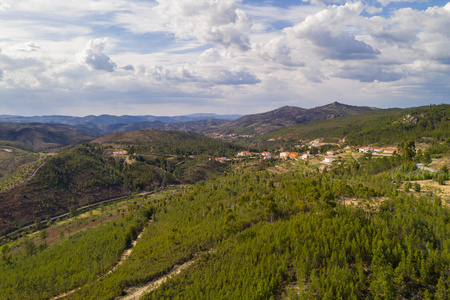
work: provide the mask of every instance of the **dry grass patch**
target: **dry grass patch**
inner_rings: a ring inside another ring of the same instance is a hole
[[[417,181],[412,181],[411,184],[417,183],[420,184],[421,188],[421,192],[419,193],[428,193],[432,192],[435,195],[440,197],[448,202],[450,202],[450,181],[447,181],[445,185],[439,185],[438,182],[431,180],[421,180]],[[413,191],[413,189],[410,190]]]

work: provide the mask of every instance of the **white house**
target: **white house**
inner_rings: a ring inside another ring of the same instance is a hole
[[[359,152],[364,153],[369,153],[373,151],[374,150],[370,147],[360,147],[359,150]]]
[[[323,162],[326,163],[332,163],[335,159],[329,156],[325,157],[325,158]]]
[[[247,157],[251,156],[251,153],[248,151],[244,151],[240,152],[236,155],[238,156]]]
[[[303,160],[309,159],[311,157],[309,153],[306,153],[302,155],[301,158]]]

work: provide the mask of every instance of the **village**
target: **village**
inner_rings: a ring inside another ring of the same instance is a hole
[[[399,149],[394,147],[377,147],[363,146],[359,147],[353,146],[348,146],[343,147],[342,143],[325,143],[320,137],[310,141],[299,140],[300,144],[295,147],[305,149],[306,147],[311,150],[306,150],[306,152],[290,152],[281,150],[274,153],[266,151],[260,153],[256,152],[244,151],[238,152],[235,157],[231,158],[223,157],[219,157],[214,160],[220,162],[233,161],[231,160],[250,158],[268,160],[272,159],[285,160],[292,160],[309,161],[313,159],[324,167],[331,167],[333,162],[341,156],[339,155],[357,153],[361,155],[365,154],[369,154],[377,156],[391,156],[395,153],[399,153]],[[319,148],[326,145],[334,146],[334,150],[328,150],[321,153]]]

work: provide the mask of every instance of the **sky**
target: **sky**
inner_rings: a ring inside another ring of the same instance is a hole
[[[122,115],[182,115],[194,113],[239,114],[260,113],[288,105],[310,108],[337,101],[345,104],[383,108],[419,106],[433,104],[450,103],[450,2],[437,0],[362,0],[358,1],[296,0],[18,0],[0,0],[0,113],[29,116],[54,114],[78,116],[107,114]]]

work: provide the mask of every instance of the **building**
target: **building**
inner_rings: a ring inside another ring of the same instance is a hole
[[[309,153],[306,153],[302,155],[301,158],[303,160],[309,159],[311,157]]]
[[[241,151],[243,152],[239,152],[237,155],[237,156],[246,157],[250,157],[251,155],[252,154],[248,151]]]
[[[329,156],[325,157],[325,158],[323,162],[326,163],[332,163],[335,159]]]
[[[280,158],[283,159],[287,159],[289,156],[289,152],[281,152],[280,154]]]
[[[283,159],[297,159],[299,155],[299,153],[297,152],[281,152],[280,154],[280,158]]]
[[[399,152],[398,148],[385,148],[384,151],[384,153],[391,154],[395,153],[394,152],[398,153]]]
[[[370,153],[374,150],[370,147],[360,147],[359,150],[359,152],[364,153]]]
[[[262,152],[261,154],[263,157],[263,159],[271,159],[272,157],[271,153],[266,151],[267,152]]]
[[[127,155],[128,153],[129,152],[124,150],[122,151],[114,151],[113,154],[115,156],[123,155]]]
[[[227,158],[225,157],[222,157],[214,159],[219,162],[222,162],[227,160]]]

